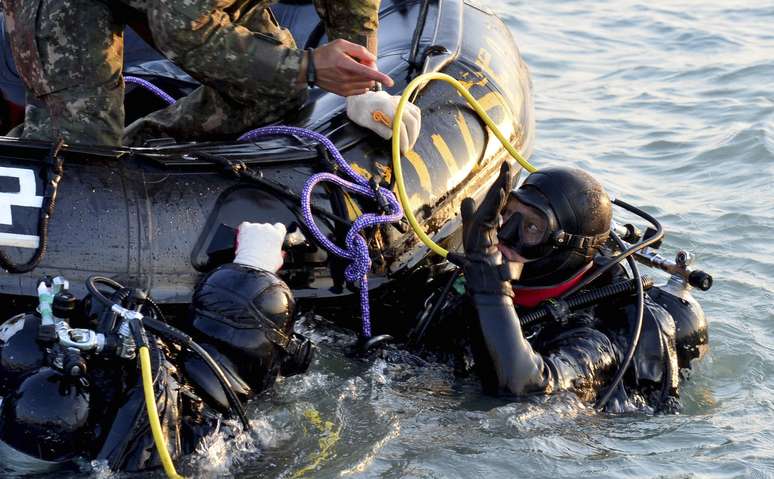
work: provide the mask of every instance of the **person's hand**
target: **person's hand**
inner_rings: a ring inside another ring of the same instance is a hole
[[[347,97],[347,114],[350,119],[359,125],[373,131],[385,139],[391,139],[393,130],[392,123],[400,97],[390,95],[384,91],[374,92],[370,91],[366,93]],[[421,128],[421,110],[414,104],[407,102],[401,119],[400,140],[400,150],[404,153],[412,148],[416,142]]]
[[[272,224],[243,222],[238,226],[237,241],[234,263],[275,273],[280,269],[283,264],[282,246],[286,235],[286,229],[283,223]]]
[[[504,261],[497,247],[498,242],[497,235],[500,213],[504,206],[515,181],[515,177],[512,166],[507,160],[502,166],[498,177],[479,206],[472,198],[465,198],[460,206],[463,225],[463,244],[465,255],[462,263],[468,289],[473,293],[512,295],[512,289],[508,281],[518,279],[523,264]]]
[[[345,97],[362,94],[371,89],[375,82],[380,82],[385,86],[390,87],[394,84],[391,78],[387,75],[378,71],[376,63],[376,58],[367,48],[342,39],[337,39],[312,51],[316,74],[316,84],[322,89]]]

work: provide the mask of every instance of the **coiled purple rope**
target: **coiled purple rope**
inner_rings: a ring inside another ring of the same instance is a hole
[[[268,136],[296,136],[311,139],[320,143],[327,149],[339,168],[347,174],[354,182],[349,181],[330,173],[320,173],[313,175],[305,182],[301,197],[303,220],[315,238],[325,249],[338,256],[351,261],[345,270],[345,279],[350,282],[360,281],[360,296],[362,331],[363,337],[371,337],[370,309],[368,290],[368,275],[372,265],[367,242],[360,232],[364,229],[386,223],[399,222],[403,216],[402,207],[392,191],[380,187],[372,188],[368,181],[356,172],[344,159],[333,143],[325,136],[314,131],[296,127],[284,126],[270,126],[255,129],[240,136],[238,141],[249,141]],[[333,183],[343,188],[379,201],[380,195],[388,214],[380,215],[367,212],[355,220],[345,236],[346,249],[341,248],[324,236],[315,223],[311,211],[311,195],[315,185],[327,181]],[[124,81],[144,87],[169,104],[174,104],[176,100],[158,87],[147,81],[138,77],[126,76]]]
[[[302,214],[304,222],[319,244],[331,253],[351,261],[345,270],[345,279],[350,282],[360,281],[360,296],[362,331],[363,337],[371,337],[370,311],[368,289],[368,274],[371,268],[371,260],[367,243],[361,233],[363,229],[373,227],[380,224],[398,222],[403,218],[403,211],[399,202],[391,190],[378,187],[372,188],[368,181],[352,169],[332,142],[322,134],[302,128],[285,126],[270,126],[253,130],[242,135],[238,141],[252,141],[262,137],[279,135],[304,137],[319,142],[326,148],[339,168],[354,181],[350,181],[330,173],[320,173],[313,175],[305,182],[301,197]],[[345,236],[345,248],[341,248],[324,236],[315,223],[311,211],[311,194],[317,184],[328,181],[345,189],[376,200],[382,199],[387,213],[382,215],[366,213],[356,219]]]
[[[173,104],[176,103],[176,99],[171,96],[152,83],[141,78],[132,76],[124,76],[125,83],[138,85],[146,89],[169,104]]]

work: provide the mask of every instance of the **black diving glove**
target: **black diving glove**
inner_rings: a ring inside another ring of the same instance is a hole
[[[451,261],[462,265],[468,291],[472,294],[514,295],[509,281],[518,279],[523,264],[506,261],[498,249],[497,233],[500,215],[515,181],[515,176],[512,165],[507,161],[503,163],[499,175],[478,207],[472,198],[465,198],[461,205],[461,211],[463,226],[463,243],[465,255],[461,256],[450,253]]]

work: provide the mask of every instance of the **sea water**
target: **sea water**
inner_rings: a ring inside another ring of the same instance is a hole
[[[774,4],[769,2],[685,1],[490,1],[483,4],[499,14],[509,26],[533,75],[538,133],[533,161],[537,166],[574,165],[594,173],[616,196],[641,206],[662,220],[667,232],[665,254],[684,247],[697,255],[697,266],[715,275],[715,285],[708,293],[695,292],[710,320],[711,351],[682,389],[683,412],[678,415],[599,415],[569,395],[551,398],[543,403],[510,403],[480,397],[476,382],[457,379],[449,369],[408,362],[363,363],[346,359],[341,352],[323,345],[321,358],[310,375],[287,381],[272,394],[271,407],[255,413],[264,426],[262,456],[254,460],[248,452],[229,471],[234,474],[261,473],[286,477],[609,477],[774,477],[774,163]],[[304,414],[313,409],[331,425],[327,428],[313,427]],[[336,444],[325,450],[325,439]]]
[[[482,5],[498,13],[510,28],[533,74],[538,136],[532,161],[538,166],[573,165],[591,172],[619,197],[640,206],[661,219],[668,233],[663,249],[670,257],[680,247],[696,253],[697,266],[713,274],[716,283],[709,293],[694,292],[709,317],[711,350],[682,389],[683,413],[676,415],[599,415],[569,394],[538,401],[510,402],[481,396],[476,380],[455,378],[452,370],[390,349],[387,360],[365,361],[349,359],[338,344],[354,339],[349,333],[304,325],[321,347],[309,374],[288,378],[249,406],[254,431],[229,442],[216,434],[180,469],[192,477],[237,477],[330,478],[349,477],[484,478],[507,477],[774,477],[774,139],[774,3],[761,1],[487,1]],[[111,476],[98,467],[85,475]]]
[[[538,166],[573,165],[595,174],[610,191],[660,218],[668,232],[662,251],[670,257],[681,247],[697,254],[696,266],[713,274],[716,285],[707,293],[695,291],[709,318],[711,350],[682,389],[683,413],[676,415],[599,415],[569,394],[538,401],[515,403],[482,397],[475,379],[457,379],[450,369],[408,357],[372,362],[350,360],[334,344],[348,337],[333,332],[315,333],[322,351],[310,374],[286,380],[252,408],[258,431],[252,434],[253,447],[222,445],[220,460],[210,461],[197,473],[321,478],[350,477],[490,478],[495,477],[774,477],[774,158],[774,6],[771,2],[685,1],[487,1],[482,5],[495,11],[509,26],[533,74],[538,136],[532,161]]]

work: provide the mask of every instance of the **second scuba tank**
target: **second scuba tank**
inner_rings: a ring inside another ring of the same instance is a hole
[[[51,368],[43,367],[22,381],[14,393],[3,399],[0,411],[0,440],[18,451],[33,457],[47,461],[66,461],[82,450],[84,444],[88,443],[90,430],[88,426],[89,408],[89,393],[80,380],[66,376]]]
[[[46,364],[45,352],[36,341],[41,321],[39,316],[29,313],[15,316],[0,325],[0,397],[4,396],[15,388],[18,383],[26,376],[38,370]]]
[[[699,359],[703,357],[709,347],[708,324],[703,310],[691,293],[691,286],[679,277],[673,276],[665,285],[651,288],[648,295],[671,314],[675,322],[676,328],[676,337],[678,364],[681,369],[690,367],[690,362],[695,359]]]

